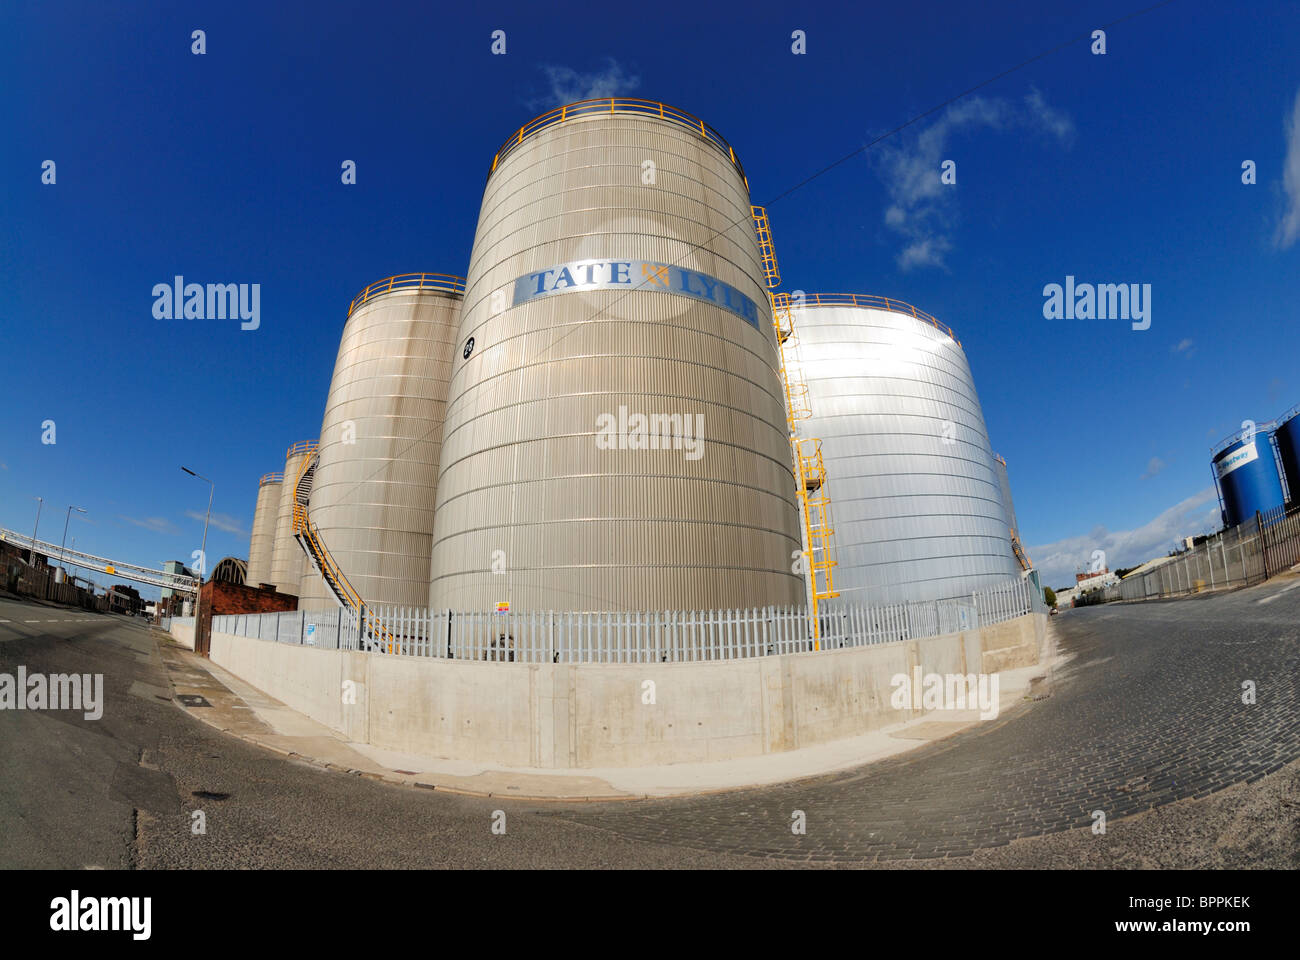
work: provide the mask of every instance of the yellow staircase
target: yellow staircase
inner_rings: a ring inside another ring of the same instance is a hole
[[[833,558],[833,529],[825,468],[820,439],[798,437],[798,423],[813,416],[808,387],[791,361],[798,343],[793,318],[793,304],[789,294],[771,292],[781,282],[766,208],[754,205],[751,210],[755,226],[778,345],[781,378],[785,397],[794,477],[800,502],[811,602],[809,613],[816,648],[820,648],[820,621],[818,607],[820,601],[838,596],[833,584],[833,572],[836,562]]]
[[[367,606],[340,568],[322,539],[318,529],[308,516],[308,506],[316,468],[319,461],[319,448],[309,448],[313,451],[305,461],[295,481],[293,512],[293,535],[341,606],[350,610],[357,618],[362,637],[369,636],[389,653],[400,652],[397,642],[381,622],[371,614]]]

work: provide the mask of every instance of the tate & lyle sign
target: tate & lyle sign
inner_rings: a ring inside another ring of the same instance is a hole
[[[512,306],[518,306],[531,300],[563,293],[615,288],[648,290],[679,295],[711,303],[741,318],[757,329],[759,325],[758,311],[754,301],[730,285],[706,274],[674,265],[647,261],[596,259],[569,262],[519,277],[514,283]]]

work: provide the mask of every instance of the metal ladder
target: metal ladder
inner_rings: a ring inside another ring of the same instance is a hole
[[[777,340],[782,385],[785,397],[794,478],[799,498],[811,599],[809,613],[815,649],[820,649],[821,622],[818,613],[819,601],[839,596],[833,585],[833,571],[837,563],[833,558],[833,528],[826,473],[820,439],[798,437],[798,422],[812,417],[809,387],[789,361],[798,345],[790,296],[786,293],[772,293],[780,279],[769,220],[764,206],[751,207]]]

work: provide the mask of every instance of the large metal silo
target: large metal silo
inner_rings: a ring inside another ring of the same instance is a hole
[[[303,466],[316,450],[316,441],[302,441],[292,445],[287,452],[272,553],[271,580],[278,592],[297,596],[300,588],[303,552],[294,537],[293,522],[295,488]]]
[[[1300,407],[1286,413],[1279,420],[1274,435],[1287,487],[1288,503],[1293,506],[1300,505]]]
[[[251,532],[249,554],[245,583],[254,587],[261,583],[271,583],[272,558],[280,504],[283,475],[279,473],[269,473],[260,478]]]
[[[685,609],[798,603],[803,589],[791,566],[800,538],[776,347],[746,180],[730,146],[702,120],[653,101],[603,100],[561,107],[516,131],[494,160],[481,207],[448,397],[432,548],[430,603],[437,608],[486,609],[505,601],[514,609]]]
[[[842,603],[888,603],[961,597],[1019,575],[1003,490],[969,365],[959,342],[947,327],[907,304],[885,298],[848,295],[811,295],[794,313],[796,370],[807,384],[812,417],[799,423],[799,435],[821,437],[833,504],[836,558],[835,585]]]
[[[310,496],[309,516],[332,557],[358,594],[368,604],[424,607],[429,601],[429,572],[437,476],[448,381],[456,348],[464,279],[438,274],[410,274],[371,284],[353,301],[343,333],[322,424],[319,455]],[[301,586],[299,609],[333,608],[337,603],[319,574],[309,567]]]
[[[1264,513],[1284,505],[1284,494],[1270,430],[1260,428],[1230,439],[1212,455],[1212,464],[1221,499],[1225,526],[1233,526],[1254,518],[1256,512]]]

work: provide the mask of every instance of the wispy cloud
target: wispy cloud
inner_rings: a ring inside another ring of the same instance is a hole
[[[241,536],[249,536],[249,531],[242,527],[238,519],[227,514],[213,513],[208,521],[210,526],[225,532]],[[203,523],[206,517],[205,513],[187,509],[185,516]]]
[[[1160,457],[1152,457],[1149,461],[1145,472],[1138,479],[1143,480],[1153,477],[1163,470],[1167,465]]]
[[[952,158],[949,144],[956,135],[979,130],[1027,130],[1045,135],[1050,140],[1067,147],[1076,135],[1073,121],[1068,115],[1049,106],[1039,91],[1033,88],[1021,101],[974,96],[949,106],[931,126],[895,142],[887,141],[879,148],[876,169],[889,194],[890,203],[885,212],[885,224],[900,236],[904,245],[896,260],[903,271],[926,266],[945,267],[945,255],[953,248],[949,235],[956,220],[956,201],[953,187],[940,181],[942,162]]]
[[[119,519],[153,532],[168,535],[177,535],[182,531],[164,517],[153,517],[137,518],[119,515]]]
[[[549,90],[545,95],[530,100],[526,103],[530,109],[543,110],[582,100],[621,96],[626,95],[640,87],[640,76],[628,74],[614,58],[606,57],[604,69],[588,73],[579,72],[567,66],[545,65],[541,67],[547,79]]]
[[[1189,338],[1185,338],[1172,348],[1172,352],[1190,355],[1194,344],[1193,340]]]
[[[1053,586],[1073,585],[1075,572],[1089,563],[1094,550],[1104,550],[1109,569],[1134,566],[1153,558],[1164,556],[1179,545],[1183,536],[1205,533],[1218,528],[1221,519],[1214,487],[1209,487],[1166,510],[1144,525],[1133,530],[1111,532],[1101,525],[1089,533],[1064,539],[1050,544],[1029,547],[1029,552],[1042,572],[1044,583]]]
[[[1287,147],[1284,163],[1282,188],[1285,195],[1284,209],[1274,239],[1275,246],[1281,249],[1289,248],[1300,235],[1300,91],[1298,91],[1291,112],[1284,125]]]

